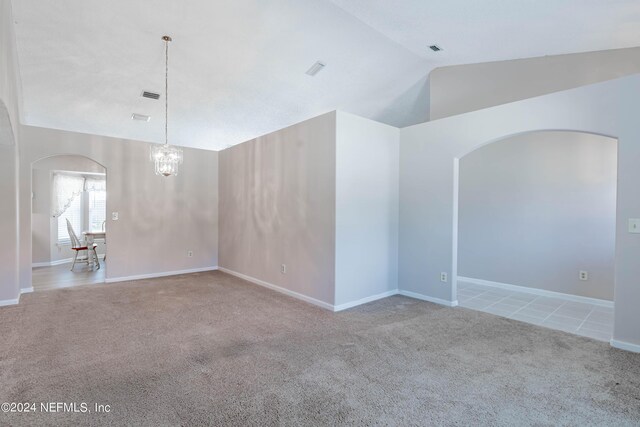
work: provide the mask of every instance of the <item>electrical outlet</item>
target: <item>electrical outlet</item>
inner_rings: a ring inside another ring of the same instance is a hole
[[[443,282],[447,282],[448,280],[448,276],[446,272],[441,272],[440,277],[440,281]]]
[[[188,252],[187,250],[187,257],[193,257],[193,251],[189,250]]]
[[[582,281],[587,281],[588,279],[588,272],[586,271],[580,271],[579,274],[579,279]]]
[[[281,272],[282,274],[286,274],[286,264],[281,264]]]
[[[112,219],[113,221],[117,221],[119,218],[119,213],[117,212],[112,212]]]

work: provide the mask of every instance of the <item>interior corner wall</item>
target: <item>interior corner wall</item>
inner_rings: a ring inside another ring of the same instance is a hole
[[[220,202],[219,206],[220,224],[220,268],[329,309],[334,303],[335,267],[335,220],[336,112],[331,112],[229,148],[220,152]],[[281,272],[282,264],[286,265],[286,273]]]
[[[0,304],[8,304],[16,301],[19,297],[18,249],[20,244],[18,237],[18,204],[17,195],[18,179],[19,127],[21,104],[19,71],[17,63],[17,53],[10,0],[0,0],[0,201],[0,234],[4,242],[0,246]]]
[[[387,294],[397,290],[398,236],[398,205],[399,129],[344,112],[337,112],[336,143],[336,271],[335,303],[337,307],[357,301]]]
[[[617,165],[617,140],[599,135],[575,132],[545,131],[516,135],[480,148],[461,158],[459,170],[458,276],[613,301],[614,292],[615,226]],[[588,271],[588,281],[579,280],[579,271]]]
[[[430,95],[430,120],[438,119],[542,95],[617,78],[640,72],[640,47],[550,56],[484,63],[449,66],[434,69],[429,75]]]
[[[106,225],[108,258],[106,269],[106,281],[114,281],[141,276],[215,268],[218,261],[218,214],[218,152],[183,147],[184,161],[178,176],[167,178],[155,175],[149,156],[150,143],[27,126],[21,126],[20,177],[20,284],[23,289],[31,288],[31,221],[32,163],[44,158],[61,155],[80,155],[96,161],[107,169],[107,221]],[[111,217],[111,212],[119,212],[119,219],[115,222]],[[194,252],[192,257],[187,256],[188,251]]]
[[[538,97],[433,121],[401,129],[400,160],[399,288],[430,296],[453,300],[456,284],[454,276],[450,273],[451,283],[442,283],[439,279],[440,272],[453,272],[457,266],[454,250],[454,237],[457,233],[457,201],[454,197],[457,192],[457,167],[461,157],[482,146],[512,135],[541,130],[573,130],[598,134],[618,138],[618,180],[616,226],[615,295],[614,340],[640,349],[640,288],[637,281],[640,276],[640,234],[628,233],[628,218],[640,218],[640,199],[637,188],[640,177],[640,128],[636,115],[640,108],[640,75],[627,77]]]

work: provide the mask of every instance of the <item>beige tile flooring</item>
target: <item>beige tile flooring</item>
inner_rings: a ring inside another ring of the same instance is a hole
[[[613,308],[587,303],[570,301],[563,299],[540,296],[528,293],[511,291],[498,288],[458,281],[458,301],[460,306],[485,312],[529,323],[576,334],[607,342],[611,339],[613,328]]]
[[[86,264],[76,264],[74,271],[70,271],[71,263],[45,267],[37,267],[32,269],[32,284],[34,291],[38,291],[61,288],[98,283],[104,283],[105,279],[105,261],[101,260],[101,268],[98,270],[88,268]]]

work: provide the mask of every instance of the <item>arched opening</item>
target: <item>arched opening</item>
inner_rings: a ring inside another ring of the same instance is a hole
[[[31,163],[31,192],[32,286],[34,291],[100,283],[104,283],[106,270],[106,200],[107,196],[106,179],[107,168],[94,160],[80,155],[71,154],[50,156]]]
[[[617,139],[578,131],[534,131],[507,137],[482,146],[456,159],[454,209],[453,297],[461,306],[606,341],[612,339],[613,323],[617,164]]]

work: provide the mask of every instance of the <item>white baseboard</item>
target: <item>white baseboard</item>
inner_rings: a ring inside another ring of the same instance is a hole
[[[401,290],[400,289],[399,294],[401,295],[413,298],[430,302],[450,307],[454,307],[458,306],[458,300],[450,301],[425,295],[409,291]]]
[[[73,258],[66,258],[68,259],[64,259],[48,262],[46,262],[32,263],[32,268],[43,267],[54,266],[71,263],[73,262]],[[98,259],[104,260],[105,254],[98,254]]]
[[[614,304],[613,301],[599,299],[575,295],[551,291],[546,290],[515,285],[479,279],[458,276],[458,281],[508,290],[542,296],[556,298],[568,301],[587,303],[605,307],[613,308]]]
[[[20,294],[32,293],[34,290],[33,286],[28,288],[24,288],[20,289]]]
[[[218,270],[217,265],[212,267],[208,267],[165,272],[143,274],[139,275],[125,276],[109,278],[105,278],[105,283],[112,283],[145,279],[154,278],[164,277],[176,275],[187,274],[201,272]]]
[[[624,350],[637,353],[640,353],[640,345],[617,340],[613,339],[610,340],[610,345],[613,347]]]
[[[332,304],[304,295],[258,279],[221,267],[218,270],[237,277],[252,283],[284,294],[309,303],[328,310],[334,311],[334,307]]]
[[[340,311],[371,302],[391,296],[396,295],[400,292],[396,289],[389,291],[367,297],[354,301],[333,306],[333,311],[336,312]]]
[[[0,307],[5,306],[15,305],[19,303],[19,295],[18,298],[12,299],[0,300]]]

